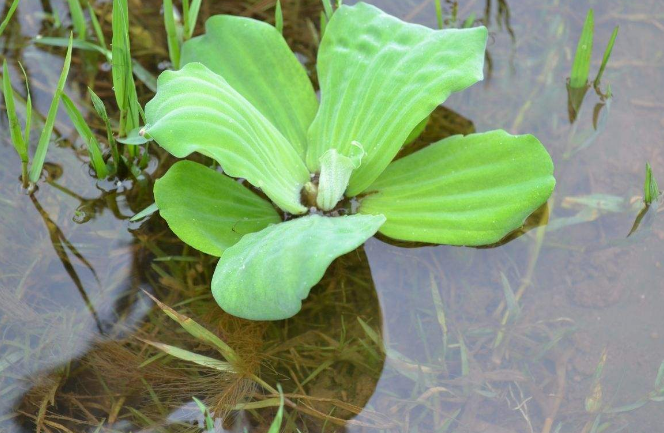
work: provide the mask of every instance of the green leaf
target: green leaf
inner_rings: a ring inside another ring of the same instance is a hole
[[[527,217],[547,200],[554,189],[553,164],[547,152],[538,140],[530,135],[514,136],[500,130],[484,133],[450,137],[392,163],[368,190],[360,205],[360,212],[367,214],[384,214],[387,220],[380,230],[384,235],[401,240],[445,244],[474,246],[495,243],[520,226]]]
[[[594,81],[594,87],[598,88],[600,86],[602,77],[611,55],[619,30],[619,26],[616,26],[613,31],[611,37],[607,46],[605,50],[602,62],[600,68],[596,77]]]
[[[305,70],[291,51],[280,32],[269,24],[248,18],[223,15],[218,15],[206,20],[206,34],[186,42],[183,47],[182,64],[197,62],[202,63],[214,72],[220,75],[239,93],[253,105],[280,131],[303,159],[306,147],[306,133],[318,109],[318,102],[310,80]]]
[[[41,175],[54,126],[60,101],[69,71],[71,63],[73,35],[70,35],[69,44],[65,58],[64,63],[55,92],[48,111],[46,120],[43,127],[35,154],[30,169],[30,181],[37,182]]]
[[[311,288],[318,283],[334,259],[357,248],[376,232],[385,220],[383,216],[354,215],[334,218],[312,215],[268,227],[260,232],[246,235],[236,244],[225,251],[218,264],[212,280],[212,293],[218,304],[227,312],[236,316],[253,320],[279,320],[291,317],[300,310],[302,300],[307,297]]]
[[[343,6],[335,12],[327,27],[318,55],[318,73],[322,95],[320,109],[308,133],[309,141],[306,161],[311,173],[320,169],[319,159],[329,148],[335,148],[340,154],[348,156],[352,141],[361,142],[365,147],[366,155],[360,168],[353,172],[346,196],[355,196],[367,188],[389,164],[414,129],[440,104],[453,92],[460,91],[482,79],[487,30],[483,27],[460,30],[432,30],[422,26],[405,23],[367,4],[361,3],[351,7]]]
[[[339,154],[336,149],[329,149],[321,158],[321,166],[317,199],[317,207],[322,210],[327,211],[332,210],[343,197],[353,170],[357,169],[361,164],[361,160],[364,155],[363,147],[358,143],[356,143],[351,152],[355,154],[349,157]]]
[[[656,180],[652,173],[652,169],[649,163],[646,163],[646,173],[644,185],[644,201],[646,205],[650,205],[654,201],[659,198],[660,192],[657,181]]]
[[[11,19],[19,4],[20,0],[13,0],[13,1],[8,11],[6,16],[5,16],[0,24],[0,36],[2,35],[4,31]]]
[[[167,35],[167,40],[169,56],[174,69],[180,69],[180,64],[181,48],[175,21],[175,12],[173,7],[172,0],[163,0],[164,19],[164,23]]]
[[[117,104],[121,111],[121,122],[120,135],[139,126],[139,104],[132,69],[132,61],[130,49],[128,9],[127,0],[114,0],[113,4],[112,19],[112,28],[113,32],[112,41],[112,69],[113,87]]]
[[[63,93],[61,96],[64,107],[72,123],[81,137],[84,141],[87,147],[92,165],[99,179],[103,179],[107,177],[109,173],[104,160],[100,144],[95,135],[91,130],[79,110],[67,95]]]
[[[85,18],[82,7],[79,0],[68,0],[69,9],[74,29],[78,39],[85,40],[87,31],[87,26]]]
[[[137,339],[158,349],[169,355],[184,361],[191,362],[201,366],[223,372],[229,372],[234,373],[236,371],[230,363],[194,353],[177,347],[136,337]]]
[[[594,28],[593,11],[591,8],[587,14],[586,20],[580,37],[578,42],[571,73],[569,86],[573,89],[586,87],[588,82],[589,72],[592,52]]]
[[[253,106],[222,78],[200,63],[190,63],[179,71],[164,71],[159,78],[157,95],[147,105],[145,110],[147,121],[146,131],[158,144],[177,157],[182,158],[196,151],[218,161],[229,176],[245,178],[253,185],[262,189],[281,209],[294,214],[303,214],[307,209],[300,204],[300,189],[311,178],[302,160],[279,131]]]
[[[282,221],[270,203],[264,200],[236,181],[222,174],[197,163],[189,161],[180,161],[170,168],[166,174],[155,183],[154,192],[155,200],[161,216],[167,221],[170,228],[184,242],[201,251],[214,256],[221,256],[225,249],[237,243],[243,235],[263,229],[269,225]]]
[[[271,424],[269,429],[267,433],[279,433],[281,429],[282,419],[283,421],[284,405],[284,396],[283,391],[281,385],[277,385],[279,392],[279,400],[280,398],[279,408],[275,417]]]
[[[7,59],[3,59],[3,91],[6,109],[9,122],[9,129],[12,143],[22,162],[27,164],[28,160],[28,143],[26,143],[22,134],[21,127],[17,114],[15,106],[14,91],[11,83],[11,79],[6,60]]]

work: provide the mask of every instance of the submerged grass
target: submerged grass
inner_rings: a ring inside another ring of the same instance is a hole
[[[13,0],[6,15],[0,23],[0,36],[3,36],[2,35],[12,18],[20,2],[20,0]]]

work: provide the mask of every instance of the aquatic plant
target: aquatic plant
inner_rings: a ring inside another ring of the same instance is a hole
[[[339,7],[329,19],[319,48],[317,70],[321,95],[320,104],[308,75],[278,30],[271,25],[251,19],[224,15],[211,17],[206,24],[206,34],[183,43],[181,56],[182,70],[161,73],[156,95],[145,108],[147,123],[144,133],[176,157],[183,158],[195,152],[210,157],[223,168],[223,172],[192,161],[179,161],[155,184],[156,207],[176,235],[196,249],[220,257],[211,285],[214,298],[227,313],[254,320],[278,320],[293,316],[334,259],[357,248],[377,232],[398,240],[442,244],[475,246],[496,243],[516,228],[551,195],[555,183],[552,160],[540,142],[531,135],[513,136],[501,130],[448,138],[392,162],[413,132],[453,92],[461,91],[482,79],[487,28],[435,30],[399,20],[368,4]]]

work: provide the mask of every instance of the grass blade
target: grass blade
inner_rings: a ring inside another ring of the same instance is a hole
[[[280,431],[283,417],[284,407],[284,398],[283,391],[280,385],[277,385],[279,392],[280,398],[280,402],[278,411],[267,433],[279,433]]]
[[[108,115],[105,106],[103,102],[96,94],[93,90],[89,88],[89,90],[94,109],[100,117],[101,117],[105,124],[107,134],[107,138],[110,147],[114,165],[114,169],[117,173],[118,166],[120,159],[119,151],[111,127]]]
[[[54,96],[50,106],[44,126],[42,131],[34,158],[30,168],[30,180],[36,183],[41,175],[52,133],[54,126],[60,100],[68,75],[71,63],[72,51],[73,35],[70,35],[70,40],[64,63]]]
[[[282,35],[283,33],[283,14],[280,0],[277,0],[275,12],[275,27]]]
[[[107,177],[109,173],[104,161],[99,142],[85,121],[82,115],[68,96],[63,93],[62,98],[63,104],[68,115],[80,136],[83,138],[87,146],[90,157],[91,163],[99,179],[102,179]]]
[[[191,3],[187,14],[185,14],[185,24],[186,28],[185,35],[185,40],[190,39],[192,36],[197,23],[198,17],[202,2],[202,0],[193,0]]]
[[[580,39],[579,39],[570,77],[570,87],[574,89],[587,86],[592,52],[594,28],[594,18],[593,11],[591,8],[587,14],[586,18]]]
[[[330,0],[322,0],[323,5],[324,9],[324,12],[328,22],[331,18],[333,13],[333,8],[331,3]]]
[[[179,313],[170,307],[162,303],[152,295],[144,291],[148,297],[149,296],[166,315],[179,324],[191,335],[200,340],[214,347],[231,363],[236,363],[239,359],[236,353],[233,349],[211,332],[190,318]]]
[[[205,420],[206,430],[209,432],[214,432],[214,422],[210,414],[209,410],[204,403],[195,397],[192,398],[203,415]]]
[[[177,70],[180,68],[180,42],[178,38],[173,5],[171,0],[163,0],[164,23],[166,30],[169,55],[173,68]]]
[[[602,76],[610,58],[612,51],[614,45],[618,34],[619,28],[617,25],[614,29],[609,42],[605,50],[603,58],[602,63],[599,70],[594,82],[594,87],[598,88],[600,84]]]
[[[651,205],[653,201],[657,200],[660,194],[657,182],[655,178],[652,174],[652,169],[649,163],[646,163],[646,173],[644,185],[644,201],[646,205]]]
[[[28,157],[27,153],[30,142],[30,137],[32,118],[32,103],[31,94],[28,77],[23,65],[20,62],[19,65],[23,74],[26,86],[27,97],[26,100],[26,117],[24,131],[23,130],[26,154],[26,158],[25,162],[27,168],[27,161]],[[26,180],[27,182],[27,175]]]
[[[443,29],[443,24],[444,26],[443,19],[441,0],[435,0],[435,8],[436,12],[437,24],[439,29]]]
[[[69,9],[74,29],[76,35],[79,40],[86,40],[87,26],[85,18],[82,7],[79,0],[68,0]]]
[[[14,98],[14,91],[11,83],[11,79],[6,60],[3,60],[3,92],[5,99],[6,110],[9,122],[11,141],[22,162],[27,164],[28,160],[28,154],[27,145],[24,140],[19,120],[17,116]]]
[[[14,0],[10,7],[8,12],[6,16],[0,24],[0,36],[2,35],[4,31],[11,19],[17,8],[19,4],[20,0]]]
[[[112,68],[113,86],[117,104],[121,111],[120,126],[120,136],[124,135],[126,131],[129,131],[139,126],[139,107],[138,100],[132,69],[132,62],[130,48],[128,11],[127,0],[114,0],[113,6],[112,23],[113,36],[112,41]],[[134,156],[137,151],[130,148],[130,153]]]
[[[93,28],[98,42],[101,47],[105,50],[107,49],[106,41],[104,36],[103,31],[99,22],[95,10],[89,2],[88,6],[88,10]]]
[[[235,373],[235,370],[230,363],[221,361],[216,359],[194,353],[189,351],[165,344],[151,341],[136,337],[137,339],[158,349],[165,353],[181,360],[191,362],[204,367],[213,369],[218,371]]]

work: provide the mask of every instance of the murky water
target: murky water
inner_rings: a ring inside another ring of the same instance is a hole
[[[498,129],[537,135],[553,156],[558,184],[550,203],[529,220],[529,229],[496,248],[413,247],[372,239],[361,249],[338,260],[295,318],[278,323],[251,323],[226,316],[215,306],[207,289],[215,261],[180,244],[157,215],[132,224],[128,218],[152,202],[151,184],[173,160],[157,149],[145,176],[132,180],[99,183],[90,176],[84,147],[62,112],[55,127],[62,138],[52,144],[48,154],[49,170],[33,199],[19,190],[20,163],[10,143],[4,113],[0,122],[0,431],[196,431],[191,422],[201,418],[191,397],[198,397],[219,414],[235,409],[218,431],[265,431],[275,412],[269,392],[248,382],[241,373],[249,370],[274,387],[278,382],[298,408],[288,407],[283,431],[534,432],[656,432],[664,422],[664,403],[654,390],[657,373],[664,358],[663,214],[653,213],[634,235],[627,237],[640,208],[645,162],[649,161],[660,181],[664,176],[664,4],[658,0],[513,0],[509,1],[473,0],[459,4],[459,21],[474,15],[491,29],[487,80],[449,99],[424,137],[432,140],[453,133]],[[37,112],[46,113],[62,61],[62,51],[35,45],[29,40],[39,34],[64,35],[65,29],[54,29],[54,9],[67,27],[66,2],[23,0],[14,21],[0,40],[0,52],[8,59],[14,78],[20,77],[16,62],[22,61],[30,77]],[[569,121],[566,81],[587,8],[595,8],[594,72],[615,25],[621,30],[603,82],[615,95],[601,110],[596,129],[592,118],[602,100],[590,91],[574,124]],[[148,300],[142,288],[217,333],[239,353],[244,361],[239,374],[220,374],[163,356],[134,337],[170,344],[214,357],[216,353],[187,335]],[[154,71],[166,56],[158,2],[139,3],[131,2],[137,59]],[[77,53],[66,93],[85,108],[85,87],[91,85],[112,104],[109,79],[102,60]],[[307,59],[315,53],[308,21],[318,23],[318,1],[284,0],[288,41]],[[404,19],[435,27],[433,0],[377,0],[371,2]],[[271,18],[273,1],[204,3],[203,16],[220,11]],[[508,287],[520,297],[518,310],[504,308]],[[592,378],[605,353],[600,381]],[[142,101],[150,99],[149,89],[140,88]],[[102,18],[111,5],[99,3]],[[7,0],[0,0],[0,11],[7,12]],[[102,125],[91,116],[92,126],[101,131]]]

